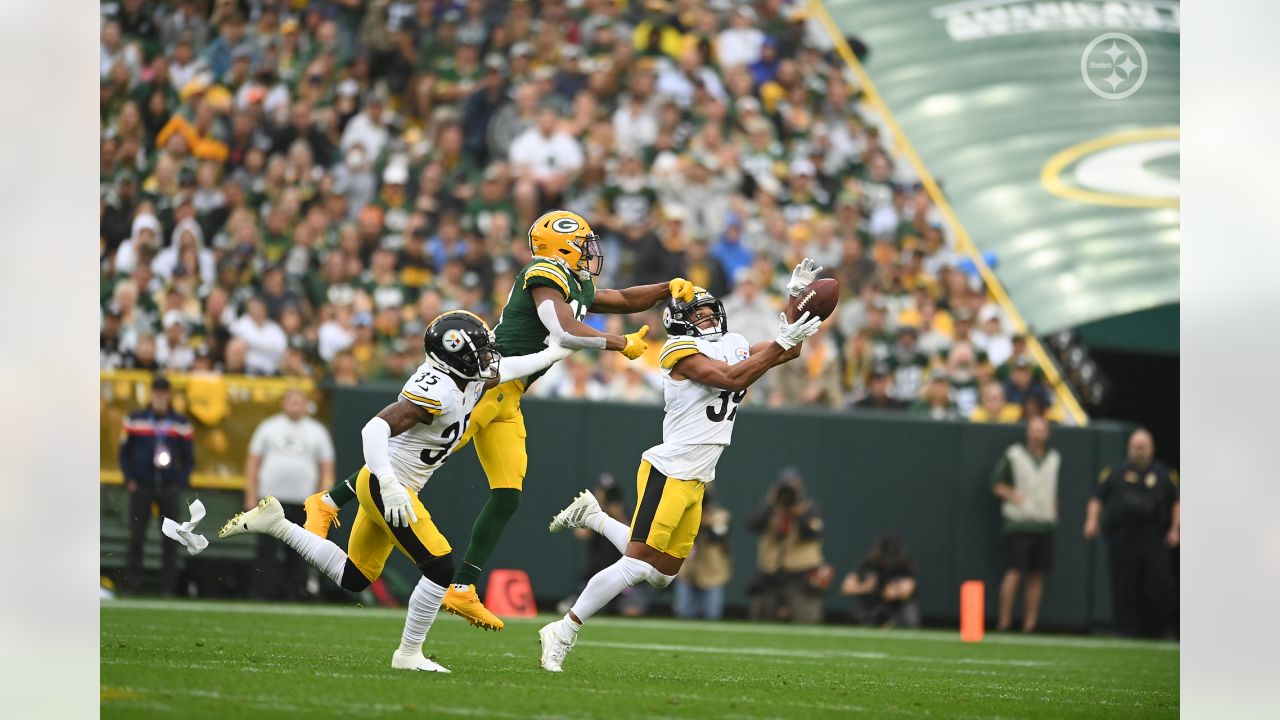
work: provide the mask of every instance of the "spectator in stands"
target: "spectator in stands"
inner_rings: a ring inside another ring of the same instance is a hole
[[[1117,632],[1123,636],[1176,637],[1177,628],[1172,621],[1177,615],[1177,597],[1171,574],[1171,550],[1180,544],[1180,493],[1178,472],[1155,459],[1153,436],[1141,427],[1129,436],[1127,461],[1103,468],[1094,496],[1088,502],[1084,534],[1086,540],[1094,540],[1100,532],[1106,535],[1110,563],[1114,618]]]
[[[265,375],[277,375],[287,346],[287,338],[279,325],[268,317],[267,304],[259,297],[252,297],[247,304],[247,313],[230,326],[231,336],[243,341],[246,345],[247,354],[245,362],[246,369],[250,374]]]
[[[1000,588],[998,630],[1005,631],[1011,627],[1014,603],[1019,589],[1025,583],[1022,622],[1022,632],[1035,631],[1044,590],[1045,577],[1052,567],[1054,534],[1058,516],[1058,477],[1061,461],[1059,453],[1047,445],[1050,434],[1049,422],[1039,417],[1027,421],[1025,442],[1009,446],[998,462],[992,477],[992,492],[1001,499],[1002,529],[1005,541],[1005,571]]]
[[[831,572],[823,557],[823,520],[819,509],[806,497],[803,479],[796,468],[785,468],[748,524],[748,531],[760,535],[757,553],[756,574],[748,588],[750,616],[752,620],[780,620],[801,623],[817,623],[823,615],[822,597],[830,581]]]
[[[776,368],[772,371],[769,387],[771,406],[782,406],[789,400],[800,400],[804,405],[840,407],[845,399],[842,391],[839,361],[839,349],[829,331],[829,326],[824,324],[815,335],[805,342],[800,359]]]
[[[959,411],[951,396],[952,389],[947,374],[942,370],[932,370],[922,396],[911,405],[910,410],[912,414],[924,416],[936,420],[953,420],[962,418]]]
[[[906,409],[906,403],[893,396],[892,389],[893,377],[886,365],[876,365],[870,372],[866,396],[853,403],[853,407],[860,409],[890,411],[901,411]]]
[[[190,476],[195,463],[192,426],[188,418],[172,410],[170,381],[162,375],[156,375],[151,382],[151,396],[147,407],[130,413],[124,424],[124,438],[119,455],[124,484],[129,496],[129,536],[124,587],[127,593],[136,594],[141,590],[143,581],[143,548],[154,505],[159,509],[159,518],[185,518],[181,495],[189,488]],[[165,596],[174,594],[177,575],[177,544],[161,538],[162,562],[158,591]],[[156,521],[157,534],[161,523]]]
[[[334,475],[334,450],[331,437],[325,426],[310,416],[307,397],[301,389],[291,389],[284,395],[281,405],[283,411],[262,421],[252,434],[245,470],[244,506],[252,509],[262,497],[273,496],[282,504],[287,519],[300,525],[306,520],[303,503],[307,496],[332,486]],[[285,600],[297,599],[305,593],[307,565],[300,557],[269,537],[260,536],[257,551],[257,568],[263,580],[252,584],[255,592],[265,599]]]
[[[737,273],[733,291],[723,298],[727,318],[732,318],[731,331],[742,335],[751,342],[760,342],[776,332],[778,324],[778,310],[761,290],[760,283],[750,268],[744,267]]]
[[[1006,402],[1002,384],[994,380],[989,380],[981,386],[980,395],[981,401],[979,406],[969,415],[969,419],[974,422],[995,423],[1005,424],[1018,422],[1021,418],[1021,408]]]
[[[853,610],[854,622],[866,625],[913,628],[919,627],[921,620],[916,598],[916,582],[914,563],[901,537],[895,533],[887,533],[879,537],[860,566],[846,575],[841,585],[841,594],[855,599]]]
[[[677,617],[717,620],[723,616],[724,602],[724,588],[731,578],[732,568],[729,529],[730,531],[731,513],[711,498],[706,498],[704,503],[699,532],[690,556],[681,567],[675,587],[673,609]]]

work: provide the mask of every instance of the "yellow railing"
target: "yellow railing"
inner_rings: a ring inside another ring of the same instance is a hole
[[[195,431],[196,468],[191,477],[192,487],[199,489],[242,489],[244,484],[243,470],[250,440],[255,429],[262,420],[280,411],[280,400],[289,389],[297,388],[308,392],[317,403],[323,405],[323,398],[316,396],[314,382],[308,379],[263,378],[209,373],[167,374],[173,388],[173,408],[191,418]],[[123,480],[119,465],[119,450],[123,435],[123,421],[130,412],[146,406],[149,400],[152,372],[128,370],[100,372],[100,483],[120,484]]]
[[[1064,381],[1045,349],[1032,333],[1001,283],[986,262],[952,208],[932,175],[918,154],[866,71],[852,51],[822,0],[810,0],[811,11],[823,25],[831,38],[838,53],[858,79],[868,102],[877,110],[892,132],[899,150],[912,166],[929,196],[944,218],[960,249],[968,255],[978,270],[990,295],[1002,308],[1017,332],[1026,336],[1029,350],[1044,373],[1047,382],[1053,389],[1060,404],[1076,424],[1082,426],[1088,423],[1087,415],[1072,391]]]

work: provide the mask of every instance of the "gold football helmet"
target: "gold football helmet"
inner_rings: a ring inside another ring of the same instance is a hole
[[[598,236],[582,216],[566,210],[553,210],[542,215],[531,225],[528,236],[530,248],[533,255],[560,261],[579,274],[583,279],[600,274],[603,263],[603,255]]]

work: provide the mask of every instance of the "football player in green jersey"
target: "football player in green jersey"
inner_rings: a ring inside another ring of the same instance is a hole
[[[550,337],[565,348],[618,351],[633,361],[648,349],[644,338],[649,326],[624,336],[600,332],[581,322],[588,312],[626,314],[647,310],[672,296],[686,302],[694,296],[694,284],[684,279],[617,290],[596,288],[593,279],[601,270],[603,258],[598,237],[584,218],[569,211],[553,210],[539,217],[529,229],[528,240],[534,259],[519,272],[495,332],[500,353],[515,356],[543,350]],[[472,413],[470,423],[452,450],[473,441],[492,493],[474,524],[468,548],[441,607],[468,620],[474,626],[500,631],[504,622],[483,606],[474,587],[505,526],[518,507],[527,468],[526,431],[520,405],[523,394],[542,372],[490,388]],[[306,529],[324,538],[342,505],[355,497],[345,480],[326,493],[315,494],[306,501]]]

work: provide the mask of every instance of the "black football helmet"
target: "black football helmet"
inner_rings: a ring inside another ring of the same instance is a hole
[[[501,358],[494,334],[481,318],[465,310],[456,310],[441,314],[430,323],[424,335],[424,348],[428,360],[447,373],[464,380],[486,380],[498,377],[498,365]]]
[[[668,336],[687,336],[714,339],[728,332],[727,316],[721,301],[704,289],[698,288],[692,300],[684,302],[672,297],[665,303],[662,318],[664,328]],[[695,310],[702,307],[711,308],[716,324],[713,328],[705,329],[699,328],[694,321]]]

